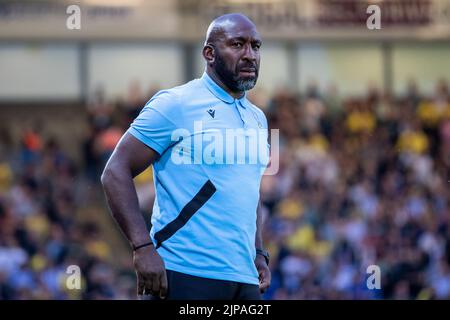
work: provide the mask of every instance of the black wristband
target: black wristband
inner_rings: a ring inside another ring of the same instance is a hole
[[[148,246],[153,245],[153,243],[154,242],[151,241],[147,242],[143,244],[137,246],[133,246],[133,251],[135,251],[141,248]]]
[[[256,249],[256,254],[262,255],[265,259],[267,265],[269,265],[270,257],[269,253],[265,250],[257,248]]]

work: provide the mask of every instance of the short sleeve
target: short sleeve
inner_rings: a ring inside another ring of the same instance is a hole
[[[262,128],[266,131],[267,139],[267,147],[269,151],[271,147],[269,140],[269,133],[268,122],[264,112],[260,109],[258,107],[259,117],[262,122]]]
[[[176,96],[172,93],[168,91],[160,91],[152,97],[132,123],[127,131],[136,138],[157,152],[161,155],[172,143],[171,137],[173,132],[176,128],[176,113],[177,103]]]
[[[260,114],[260,118],[262,119],[263,127],[264,129],[268,129],[268,122],[266,117],[263,111],[262,110],[258,110]]]

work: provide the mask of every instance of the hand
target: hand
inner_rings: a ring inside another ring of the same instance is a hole
[[[259,288],[261,293],[264,293],[270,285],[271,281],[271,273],[269,267],[268,267],[265,259],[263,255],[257,254],[256,256],[255,263],[259,276]]]
[[[167,289],[168,287],[165,266],[163,261],[153,246],[147,246],[134,251],[133,261],[137,277],[137,294],[139,295],[150,294],[154,296],[158,296],[162,299],[166,299]]]

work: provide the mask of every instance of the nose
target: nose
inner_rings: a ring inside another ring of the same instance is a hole
[[[244,52],[242,59],[245,60],[250,61],[254,63],[255,62],[257,57],[257,53],[253,48],[251,44],[246,44]]]

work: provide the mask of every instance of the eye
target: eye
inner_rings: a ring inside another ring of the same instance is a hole
[[[238,42],[234,42],[233,44],[232,42],[232,46],[236,48],[241,48],[242,47],[242,43]]]
[[[253,47],[254,50],[259,50],[261,46],[261,44],[254,44]]]

